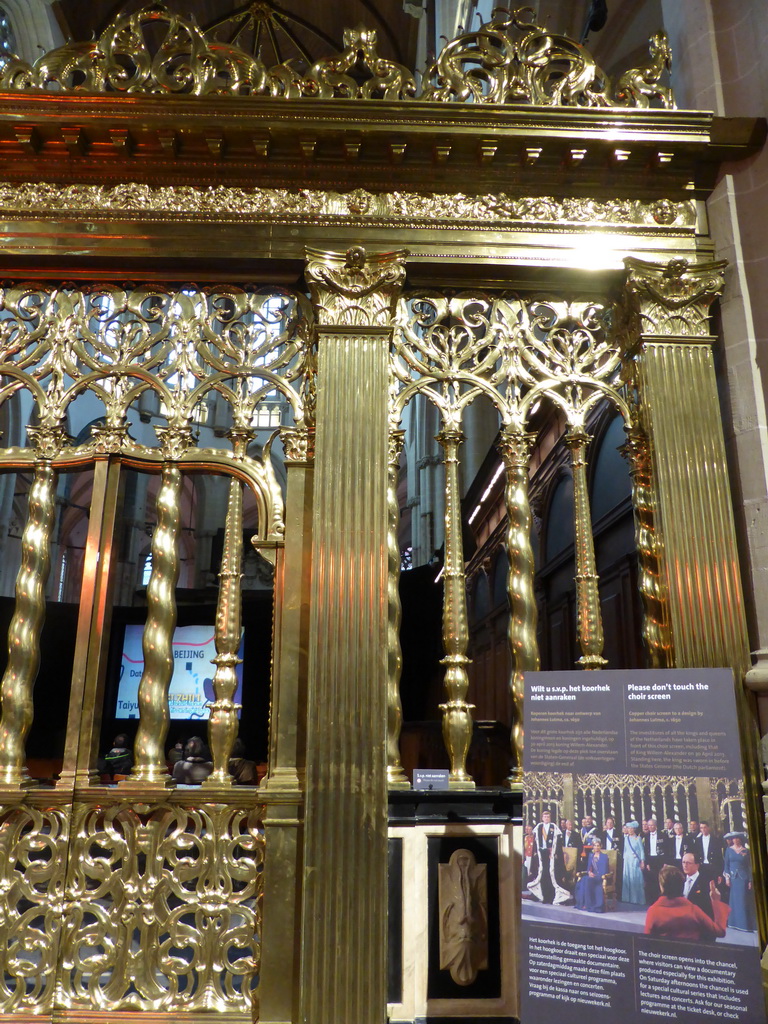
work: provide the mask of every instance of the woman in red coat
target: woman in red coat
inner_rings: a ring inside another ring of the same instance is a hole
[[[725,935],[729,909],[722,901],[713,880],[710,884],[710,894],[714,915],[714,920],[683,895],[685,879],[683,873],[674,866],[666,864],[659,873],[659,882],[662,895],[648,908],[645,924],[645,933],[657,938],[705,942],[712,942]]]

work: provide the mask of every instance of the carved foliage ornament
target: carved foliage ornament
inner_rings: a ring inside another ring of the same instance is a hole
[[[319,323],[323,325],[346,326],[388,326],[394,309],[394,304],[405,277],[405,251],[368,254],[364,248],[355,246],[344,255],[307,248],[307,267],[305,272],[313,302],[316,306]]]
[[[693,264],[684,259],[674,259],[665,264],[650,263],[634,258],[626,258],[627,283],[619,310],[619,329],[630,337],[642,334],[647,335],[709,337],[709,307],[722,290],[724,282],[723,273],[728,261],[721,261]]]
[[[105,211],[119,211],[138,216],[211,217],[295,222],[304,219],[316,223],[319,218],[372,222],[473,224],[547,224],[628,228],[694,229],[696,221],[695,201],[616,199],[601,200],[575,197],[515,197],[503,192],[482,194],[386,192],[375,193],[359,188],[347,193],[309,189],[257,188],[252,189],[220,185],[204,187],[188,186],[153,186],[132,181],[112,186],[85,184],[61,185],[42,182],[0,183],[0,212],[24,212],[33,216],[58,212],[99,213]]]
[[[267,69],[261,60],[241,49],[207,37],[196,24],[156,2],[132,14],[119,15],[97,40],[65,44],[30,64],[11,55],[0,60],[0,89],[11,90],[85,91],[89,92],[269,95],[292,99],[303,97],[402,100],[410,99],[486,103],[518,102],[550,106],[674,107],[671,90],[659,82],[671,63],[667,37],[662,31],[651,37],[649,63],[621,74],[614,86],[584,47],[567,37],[550,32],[532,21],[533,9],[524,7],[511,14],[505,11],[475,31],[450,41],[423,77],[423,90],[417,96],[414,76],[407,68],[378,56],[375,32],[362,26],[344,32],[342,52],[316,63],[303,76],[288,61]],[[155,22],[166,27],[159,46],[152,44],[145,28]]]

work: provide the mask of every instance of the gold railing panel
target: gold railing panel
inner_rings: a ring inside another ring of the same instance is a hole
[[[226,804],[130,804],[123,802],[111,806],[79,805],[74,811],[66,912],[62,937],[62,969],[57,1002],[66,1009],[175,1010],[252,1011],[254,986],[259,963],[259,909],[263,863],[263,845],[259,808]]]
[[[580,439],[574,457],[576,534],[578,538],[579,631],[584,652],[580,664],[586,668],[603,665],[599,602],[583,452],[587,437],[583,425],[590,410],[605,398],[619,410],[626,423],[632,423],[632,414],[620,390],[618,345],[607,333],[607,309],[597,301],[521,297],[515,294],[434,293],[409,295],[399,306],[392,365],[395,383],[390,411],[390,425],[397,425],[408,402],[419,393],[435,404],[443,421],[446,457],[446,580],[443,635],[444,647],[466,672],[466,646],[462,646],[462,612],[454,591],[466,585],[460,535],[461,523],[449,510],[458,500],[458,482],[452,483],[457,467],[458,446],[452,440],[468,404],[487,396],[499,412],[503,458],[507,466],[509,588],[512,610],[508,636],[514,669],[511,682],[513,701],[513,752],[516,766],[522,765],[522,729],[523,673],[540,665],[535,632],[536,617],[527,487],[526,426],[534,406],[546,398],[563,412],[570,436]],[[450,747],[465,742],[468,712],[464,688],[457,707],[460,711],[445,738],[453,764],[456,757]],[[451,662],[449,670],[456,674],[459,668]]]
[[[14,447],[0,452],[0,465],[34,472],[13,638],[24,620],[24,679],[18,683],[18,665],[10,661],[4,695],[5,726],[13,738],[5,753],[14,803],[0,808],[0,916],[7,939],[0,954],[0,1013],[89,1021],[114,1013],[185,1014],[241,1021],[253,1018],[260,956],[264,837],[253,791],[232,789],[226,770],[236,718],[230,690],[240,636],[240,574],[243,485],[253,490],[257,514],[256,542],[269,549],[283,544],[283,498],[271,461],[271,440],[257,456],[248,449],[265,402],[299,435],[311,430],[314,399],[312,354],[307,345],[309,306],[305,298],[277,289],[94,285],[83,287],[32,282],[1,288],[0,405],[24,389],[34,402],[38,427],[29,429],[32,447]],[[164,744],[168,725],[167,705],[183,474],[212,472],[230,477],[229,528],[223,561],[216,640],[217,670],[211,732],[218,774],[205,796],[157,795],[167,784]],[[22,792],[25,734],[29,727],[39,634],[45,609],[44,589],[57,471],[94,465],[93,522],[88,535],[88,560],[64,772],[54,791]],[[160,475],[150,577],[135,774],[113,790],[94,784],[106,648],[101,628],[107,626],[120,464]],[[91,436],[74,443],[59,426],[85,392],[100,403],[102,415]],[[198,448],[192,430],[204,405],[215,398],[231,426],[216,448]],[[157,441],[147,427],[140,444],[130,423],[153,419]]]

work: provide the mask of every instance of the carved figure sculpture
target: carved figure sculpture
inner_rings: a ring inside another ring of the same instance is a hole
[[[458,849],[452,855],[448,863],[439,865],[438,877],[440,928],[440,969],[450,971],[453,982],[462,986],[472,985],[480,971],[488,968],[488,939],[487,866],[478,863],[470,850]]]

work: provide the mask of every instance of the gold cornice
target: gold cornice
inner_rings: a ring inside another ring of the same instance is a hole
[[[740,158],[758,150],[765,136],[765,122],[753,119],[718,119],[705,112],[446,104],[411,101],[299,100],[284,104],[268,97],[116,96],[30,94],[0,92],[0,176],[6,180],[57,180],[115,183],[129,179],[154,183],[194,183],[339,188],[352,178],[363,188],[447,188],[470,181],[476,191],[516,188],[527,194],[543,194],[686,198],[706,194],[713,185],[719,160]]]

